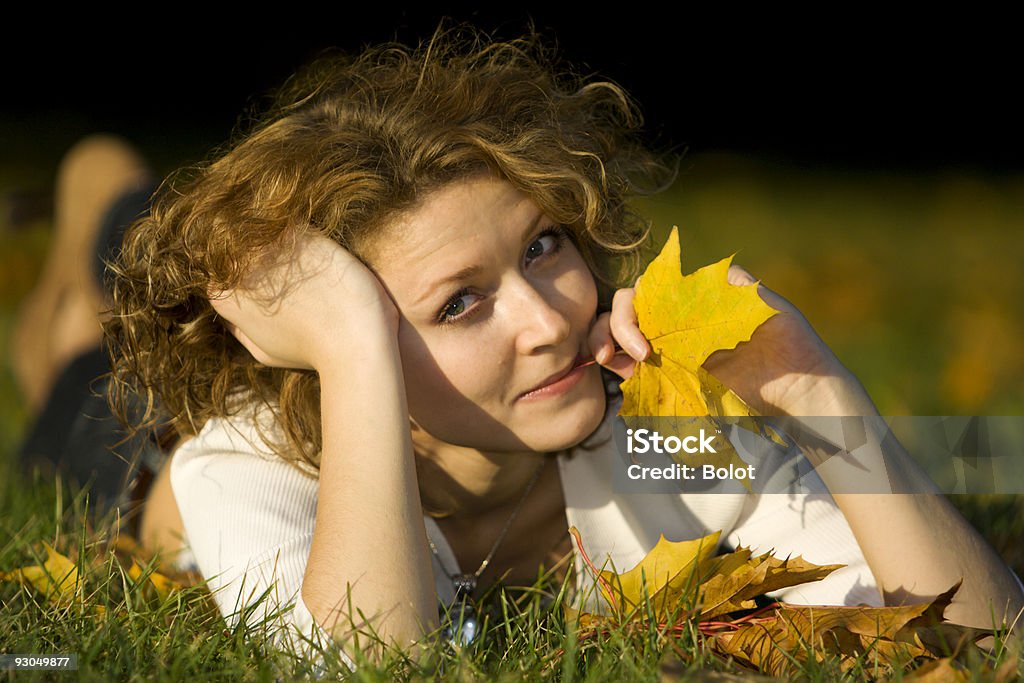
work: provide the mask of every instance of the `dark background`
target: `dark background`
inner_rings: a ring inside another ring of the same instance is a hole
[[[81,134],[102,128],[146,140],[193,140],[197,149],[224,141],[245,107],[327,46],[354,50],[365,44],[395,38],[412,42],[428,37],[444,14],[513,37],[531,20],[543,34],[557,41],[566,60],[624,84],[643,106],[653,143],[690,151],[726,150],[808,164],[914,169],[977,167],[995,171],[1024,169],[1020,106],[1015,100],[1022,66],[1007,32],[1014,26],[1008,17],[957,14],[902,17],[850,8],[829,17],[810,14],[751,14],[735,7],[717,17],[679,7],[663,11],[638,3],[598,14],[592,6],[557,8],[544,6],[449,10],[336,6],[329,15],[304,6],[276,6],[276,14],[253,18],[237,7],[230,19],[212,19],[213,8],[167,8],[162,16],[42,16],[8,24],[0,66],[6,74],[0,102],[0,155],[22,152],[27,144],[63,149]]]

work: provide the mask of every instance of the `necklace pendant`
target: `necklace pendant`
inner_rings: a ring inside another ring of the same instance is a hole
[[[446,610],[442,609],[442,619],[445,625],[442,632],[443,639],[455,647],[464,647],[470,645],[476,640],[479,633],[479,623],[474,606],[463,599],[460,598]]]
[[[455,594],[457,600],[467,598],[473,593],[477,585],[477,577],[473,574],[456,574],[451,578]]]

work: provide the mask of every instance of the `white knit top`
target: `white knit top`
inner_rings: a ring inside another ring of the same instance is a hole
[[[222,615],[234,627],[248,606],[269,589],[269,597],[247,615],[247,624],[261,623],[276,611],[284,612],[270,622],[282,626],[275,635],[313,656],[304,642],[310,637],[328,645],[332,639],[315,621],[302,599],[301,587],[313,537],[318,497],[318,480],[279,459],[261,441],[253,419],[210,419],[200,433],[177,448],[171,464],[171,485],[181,513],[194,564],[207,581]],[[794,604],[883,604],[877,586],[847,523],[822,483],[817,494],[625,494],[612,490],[612,468],[619,457],[610,439],[601,447],[558,458],[568,524],[578,527],[589,556],[599,567],[607,560],[620,573],[636,565],[664,533],[668,540],[689,540],[722,529],[721,540],[734,547],[748,546],[756,553],[772,551],[780,557],[801,555],[811,563],[848,565],[821,581],[779,591],[772,596]],[[450,601],[454,593],[443,568],[450,572],[459,565],[444,535],[431,517],[423,516],[426,531],[442,559],[433,558],[439,600]],[[577,595],[588,600],[597,598],[588,573],[576,557]],[[257,418],[265,426],[274,427],[267,410]]]

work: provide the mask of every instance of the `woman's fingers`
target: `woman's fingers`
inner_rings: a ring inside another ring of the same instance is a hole
[[[757,281],[746,269],[736,264],[732,264],[729,268],[728,273],[728,282],[735,286],[741,286],[753,284]]]
[[[615,294],[611,311],[598,316],[588,338],[590,349],[598,363],[626,379],[632,376],[637,362],[646,359],[650,352],[649,344],[638,328],[636,315],[633,306],[634,291],[630,289],[622,289]]]
[[[610,313],[603,313],[597,319],[590,332],[588,340],[591,352],[598,364],[616,373],[624,379],[628,379],[634,372],[636,361],[623,351],[617,350],[610,328]]]
[[[278,252],[259,259],[234,288],[220,289],[215,283],[206,292],[211,306],[224,322],[235,326],[227,328],[262,364],[278,367],[313,369],[319,362],[334,359],[339,337],[353,339],[370,325],[385,325],[389,331],[397,326],[397,311],[381,284],[369,269],[333,240],[320,234],[300,235]]]
[[[217,293],[211,293],[209,301],[216,312],[224,321],[224,326],[254,358],[257,362],[270,367],[286,367],[299,368],[303,366],[274,356],[265,351],[243,331],[234,321],[239,319],[238,315],[240,310],[237,300],[237,294]]]
[[[777,311],[790,313],[802,318],[802,315],[791,302],[761,283],[758,287],[758,293],[764,302]],[[736,286],[752,285],[758,282],[747,270],[737,264],[733,264],[729,267],[728,278],[729,283]]]
[[[602,313],[596,320],[588,335],[588,341],[590,350],[595,360],[602,365],[606,365],[612,358],[615,352],[614,341],[611,335],[609,321],[610,313]]]
[[[614,354],[610,361],[602,365],[624,379],[629,379],[634,373],[638,364],[634,359],[624,352],[621,351]]]
[[[637,361],[644,361],[650,353],[650,347],[646,339],[639,329],[633,302],[635,295],[635,289],[619,289],[614,295],[611,314],[609,320],[611,335],[628,354]]]
[[[625,378],[632,376],[636,363],[646,360],[652,351],[650,345],[639,328],[634,306],[635,288],[625,288],[617,291],[614,296],[611,311],[598,316],[588,338],[590,349],[598,363]],[[758,285],[758,293],[767,304],[777,310],[792,313],[802,318],[792,304],[763,285]],[[758,283],[757,279],[743,267],[733,263],[728,270],[728,282],[734,286],[747,286]]]

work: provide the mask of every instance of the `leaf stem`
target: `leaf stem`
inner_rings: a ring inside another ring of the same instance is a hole
[[[612,591],[610,586],[588,556],[585,549],[578,529],[573,525],[569,530],[576,543],[578,549],[584,562],[587,566],[606,594],[606,598],[612,606],[617,616],[620,612],[620,607]]]

